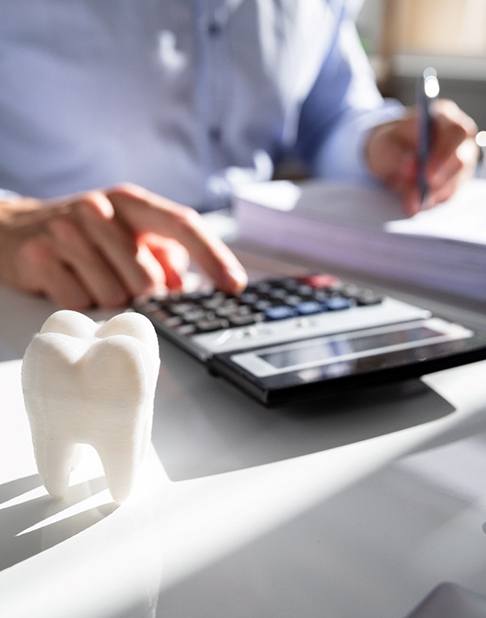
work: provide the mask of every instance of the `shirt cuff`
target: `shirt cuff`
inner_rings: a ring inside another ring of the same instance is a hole
[[[12,200],[16,199],[21,196],[16,193],[8,190],[0,189],[0,200]]]
[[[370,173],[365,157],[365,149],[369,132],[377,126],[404,117],[405,107],[393,99],[384,101],[381,107],[371,110],[355,111],[343,119],[318,151],[314,161],[313,172],[315,176],[335,181],[372,186],[380,185],[380,181]]]

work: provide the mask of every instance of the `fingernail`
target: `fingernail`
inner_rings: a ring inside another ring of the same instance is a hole
[[[239,291],[242,290],[246,287],[248,280],[246,272],[241,268],[235,267],[237,268],[230,268],[226,273],[226,277],[228,284],[228,286]]]

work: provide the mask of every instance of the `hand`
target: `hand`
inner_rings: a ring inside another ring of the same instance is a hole
[[[150,292],[156,286],[164,285],[171,289],[179,289],[190,256],[209,274],[219,288],[235,293],[246,285],[246,275],[240,263],[224,243],[207,231],[201,218],[194,210],[177,204],[134,185],[129,184],[106,190],[93,191],[60,199],[44,201],[25,198],[0,203],[0,280],[26,291],[44,294],[60,307],[82,309],[94,305],[109,307],[125,305],[131,297]]]
[[[478,161],[479,151],[474,139],[477,132],[477,125],[454,102],[447,100],[436,100],[433,105],[433,124],[432,149],[426,171],[426,175],[429,188],[429,196],[426,206],[430,207],[446,200],[453,195],[463,181],[471,177]],[[421,208],[419,192],[417,186],[417,154],[419,138],[419,121],[417,109],[412,107],[404,118],[377,126],[370,134],[366,148],[366,156],[370,171],[390,188],[398,192],[401,196],[405,212],[410,215],[417,213]]]

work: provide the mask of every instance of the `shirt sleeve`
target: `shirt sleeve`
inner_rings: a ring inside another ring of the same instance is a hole
[[[367,136],[370,130],[379,124],[402,117],[404,110],[403,106],[395,100],[384,100],[377,89],[373,72],[359,40],[354,24],[346,12],[344,2],[329,2],[336,21],[331,42],[315,82],[301,109],[296,150],[309,167],[313,175],[339,181],[372,184],[377,183],[369,172],[364,157],[364,150]]]
[[[19,194],[16,193],[12,191],[3,189],[0,188],[0,200],[11,200],[20,197]]]

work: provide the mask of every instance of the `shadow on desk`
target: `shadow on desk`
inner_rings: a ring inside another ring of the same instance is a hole
[[[24,494],[41,486],[40,476],[32,475],[0,485],[0,527],[1,535],[0,558],[0,571],[5,569],[62,542],[95,524],[109,514],[117,507],[111,502],[70,515],[48,523],[44,520],[51,518],[55,519],[61,512],[76,504],[90,495],[107,487],[104,477],[98,478],[70,487],[65,499],[58,500],[46,495],[24,501],[15,500]],[[2,506],[8,502],[13,502],[12,505]]]
[[[395,432],[429,422],[447,416],[455,410],[449,403],[418,380],[362,390],[336,397],[303,403],[294,403],[268,410],[224,380],[210,376],[204,366],[165,341],[161,341],[162,370],[159,381],[153,433],[153,443],[168,475],[173,481],[184,480],[260,465],[330,449]]]

